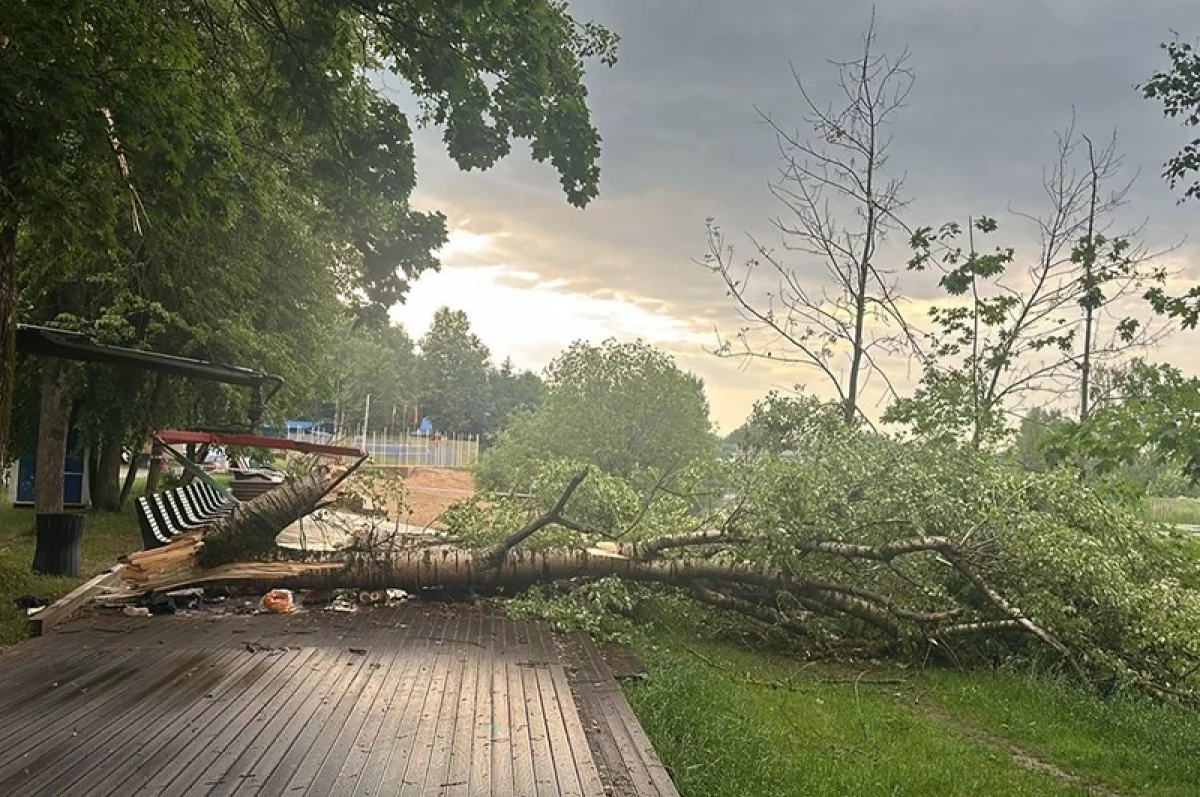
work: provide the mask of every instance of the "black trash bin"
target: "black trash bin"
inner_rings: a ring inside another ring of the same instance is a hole
[[[79,577],[81,573],[81,548],[85,516],[77,513],[56,513],[52,514],[37,514],[36,519],[36,547],[32,570],[45,574],[75,577]]]

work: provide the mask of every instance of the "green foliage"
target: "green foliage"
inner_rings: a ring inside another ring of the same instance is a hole
[[[529,618],[544,621],[554,630],[564,632],[574,629],[584,629],[594,640],[627,644],[632,638],[633,625],[628,616],[634,609],[636,588],[617,578],[609,577],[579,584],[574,589],[549,586],[535,586],[506,602],[505,608],[508,615],[517,619]]]
[[[1081,461],[1088,472],[1104,476],[1111,475],[1150,459],[1177,467],[1193,484],[1200,479],[1200,437],[1194,431],[1197,413],[1200,409],[1200,379],[1185,377],[1177,368],[1135,360],[1122,369],[1110,371],[1107,400],[1098,404],[1086,420],[1064,425],[1046,440],[1046,449],[1055,460],[1061,462]]]
[[[962,602],[985,615],[987,604],[971,596],[973,588],[936,556],[905,557],[903,567],[881,568],[875,563],[817,559],[797,549],[797,541],[837,540],[873,546],[921,535],[945,536],[961,544],[986,581],[1056,635],[1079,656],[1092,677],[1126,687],[1151,682],[1181,685],[1200,651],[1191,619],[1200,609],[1200,594],[1180,583],[1188,567],[1178,550],[1140,517],[1140,508],[1109,502],[1064,469],[1030,475],[991,456],[938,443],[904,443],[848,430],[812,435],[787,459],[762,461],[753,480],[749,512],[738,523],[753,533],[754,545],[738,547],[738,554],[803,577],[848,583],[886,595],[901,604],[929,610]],[[1037,649],[966,639],[954,648],[958,660],[1040,654]],[[840,621],[827,631],[841,636],[847,630]]]
[[[1165,116],[1181,121],[1185,127],[1200,127],[1200,55],[1192,44],[1177,39],[1161,45],[1170,63],[1169,68],[1154,74],[1141,88],[1144,97],[1162,103]],[[1166,163],[1164,175],[1173,189],[1192,175],[1200,171],[1200,137],[1188,144]],[[1195,181],[1185,189],[1184,198],[1200,198],[1200,181]],[[1191,313],[1184,325],[1195,326],[1196,316]]]
[[[46,322],[69,314],[91,328],[110,332],[127,345],[265,368],[285,376],[287,386],[273,408],[279,413],[309,410],[328,374],[322,370],[343,301],[361,318],[374,318],[403,297],[412,279],[438,264],[433,254],[446,240],[443,216],[413,211],[408,202],[416,179],[409,119],[381,88],[379,71],[399,76],[421,103],[421,122],[441,125],[450,155],[463,169],[486,168],[508,153],[513,139],[528,140],[535,160],[551,160],[569,201],[581,207],[597,195],[599,143],[582,84],[586,60],[615,61],[617,38],[599,25],[577,22],[559,2],[421,3],[401,6],[310,0],[146,4],[141,0],[84,0],[47,14],[38,2],[9,3],[0,13],[0,229],[5,275],[17,274],[22,319]],[[147,397],[126,413],[91,407],[88,433],[105,439],[138,438],[132,418],[154,416],[192,423],[223,423],[244,418],[245,400],[223,389],[170,386],[165,393],[92,375],[81,400],[117,393]],[[16,319],[0,307],[6,341]],[[16,356],[8,344],[1,353],[6,372]],[[6,407],[12,380],[3,379],[0,407]]]
[[[691,467],[670,473],[672,485],[670,493],[661,489],[666,474],[647,469],[631,479],[606,473],[593,466],[587,478],[574,493],[564,514],[593,533],[579,533],[554,526],[544,528],[522,545],[531,549],[587,547],[603,539],[620,538],[631,542],[695,525],[714,512],[731,477],[731,467],[710,461],[696,461]],[[579,460],[551,459],[532,462],[524,481],[527,493],[481,492],[473,500],[458,502],[442,518],[450,534],[469,547],[482,547],[499,542],[553,506],[570,480],[588,463]]]
[[[343,327],[340,338],[329,352],[329,371],[334,381],[334,394],[339,412],[338,426],[345,434],[361,428],[368,395],[372,403],[370,423],[372,429],[391,424],[393,409],[415,406],[417,400],[416,373],[417,360],[412,341],[402,327],[394,325],[383,326],[347,324]]]
[[[478,474],[481,486],[496,489],[523,488],[539,459],[560,458],[586,461],[615,476],[632,477],[651,468],[663,473],[685,468],[690,462],[715,456],[716,442],[712,434],[701,380],[679,369],[669,356],[644,343],[619,343],[611,339],[597,346],[580,342],[571,345],[547,367],[541,404],[534,411],[514,416],[494,447],[482,460]]]
[[[1055,431],[1067,425],[1069,421],[1060,410],[1034,407],[1022,419],[1017,430],[1010,452],[1017,464],[1026,471],[1039,472],[1047,470],[1051,465],[1044,450],[1047,443]]]
[[[421,352],[417,370],[422,413],[432,419],[437,429],[448,432],[478,434],[487,427],[490,409],[489,392],[490,351],[472,331],[465,312],[444,307],[438,310],[429,329],[420,341]]]
[[[503,428],[516,412],[523,410],[535,410],[541,402],[542,382],[538,375],[529,371],[517,372],[510,358],[506,358],[499,369],[489,372],[490,414],[487,431],[495,432]]]
[[[793,451],[813,435],[832,431],[845,424],[843,408],[831,402],[825,402],[807,395],[784,396],[773,390],[762,400],[756,402],[745,424],[741,429],[740,449],[750,455],[768,454],[777,455]]]

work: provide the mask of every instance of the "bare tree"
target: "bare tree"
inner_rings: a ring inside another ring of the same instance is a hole
[[[905,52],[894,58],[876,53],[876,25],[873,13],[860,56],[853,61],[829,61],[837,73],[838,99],[828,107],[818,104],[793,65],[792,73],[804,103],[806,132],[786,128],[766,112],[758,111],[777,139],[781,160],[778,177],[769,187],[786,211],[772,222],[783,239],[783,252],[806,256],[799,269],[783,261],[783,256],[751,237],[755,257],[740,265],[735,261],[733,248],[710,218],[704,264],[720,277],[746,323],[732,339],[721,339],[715,353],[721,356],[767,359],[817,368],[834,388],[849,423],[860,414],[860,396],[868,375],[877,374],[888,380],[875,357],[907,347],[913,340],[900,312],[892,273],[879,265],[881,245],[890,230],[899,225],[897,215],[907,202],[902,197],[903,178],[890,176],[887,169],[891,139],[887,132],[894,115],[903,107],[915,81]],[[812,257],[825,266],[823,280],[802,273],[812,266]],[[775,286],[764,293],[758,292],[759,271]]]

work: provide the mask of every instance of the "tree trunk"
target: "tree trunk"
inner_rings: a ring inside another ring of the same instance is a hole
[[[118,499],[118,511],[124,507],[131,493],[137,476],[139,463],[145,449],[144,446],[138,446],[132,449],[131,459],[125,474]]]
[[[121,480],[122,470],[122,447],[118,438],[117,439],[105,441],[99,453],[95,480],[92,486],[92,501],[95,508],[105,511],[118,511],[121,507],[122,484]]]
[[[15,390],[16,360],[16,308],[17,292],[16,265],[18,226],[18,215],[13,192],[16,182],[13,175],[15,156],[15,132],[11,126],[0,123],[0,468],[8,462],[13,398]]]
[[[61,514],[64,507],[64,475],[72,388],[74,380],[74,367],[72,363],[55,358],[46,358],[42,363],[40,404],[36,464],[35,509],[38,514]]]
[[[157,492],[159,483],[166,461],[164,453],[161,446],[156,443],[152,445],[147,478],[143,495],[151,495]]]
[[[85,517],[81,514],[60,513],[56,514],[39,514],[36,518],[36,548],[32,567],[34,571],[50,575],[76,577],[81,576],[81,548]]]

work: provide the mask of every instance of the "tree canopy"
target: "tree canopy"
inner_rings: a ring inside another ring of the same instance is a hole
[[[304,361],[329,341],[313,323],[321,297],[337,297],[363,315],[402,300],[411,279],[438,264],[433,253],[445,240],[444,219],[409,207],[415,180],[410,117],[381,87],[379,72],[404,80],[420,104],[419,122],[441,126],[449,155],[464,169],[487,168],[509,153],[513,140],[529,141],[533,158],[553,164],[569,202],[582,207],[597,195],[599,138],[590,118],[583,78],[587,60],[614,63],[617,38],[596,24],[576,22],[564,5],[550,0],[397,4],[344,0],[204,0],[84,0],[47,15],[42,3],[16,1],[0,10],[0,334],[0,450],[5,448],[14,381],[16,317],[73,315],[81,325],[125,325],[125,342],[288,371],[289,360],[306,377]],[[304,344],[310,356],[287,356]]]
[[[612,474],[627,477],[649,468],[664,472],[680,469],[698,458],[714,454],[717,447],[708,416],[708,406],[701,379],[680,369],[668,355],[642,342],[621,343],[610,339],[598,345],[581,342],[574,343],[546,367],[542,402],[535,411],[517,416],[481,465],[480,478],[487,483],[510,485],[528,477],[536,460],[560,458],[589,462]]]

